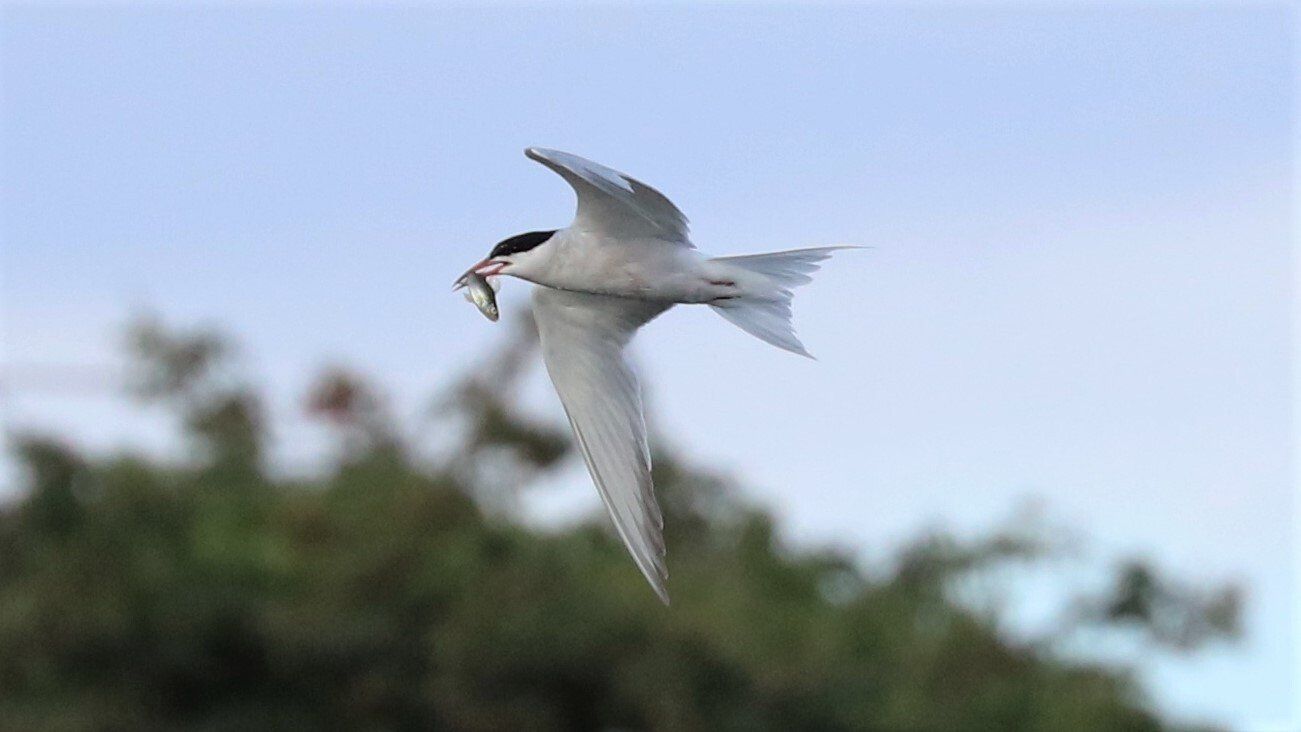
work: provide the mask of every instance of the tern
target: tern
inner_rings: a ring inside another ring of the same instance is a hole
[[[792,288],[808,283],[819,263],[844,246],[801,249],[743,256],[707,257],[690,242],[687,217],[659,191],[631,177],[576,155],[550,149],[528,148],[524,154],[560,175],[576,192],[577,208],[573,222],[565,229],[528,232],[503,240],[455,282],[459,288],[471,277],[512,276],[534,284],[531,301],[545,366],[568,418],[577,445],[620,538],[659,599],[669,604],[662,515],[654,494],[649,451],[639,382],[623,353],[638,328],[677,304],[704,304],[741,329],[776,347],[811,358],[793,330],[791,319]]]

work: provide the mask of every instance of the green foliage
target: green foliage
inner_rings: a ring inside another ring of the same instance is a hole
[[[91,458],[55,441],[30,438],[17,445],[29,474],[23,498],[0,511],[0,728],[30,730],[133,729],[378,729],[525,730],[578,729],[758,730],[1147,730],[1164,728],[1125,671],[1071,660],[1054,651],[1055,638],[1019,643],[999,632],[1000,619],[954,600],[953,583],[1009,559],[1033,560],[1044,547],[1010,534],[968,544],[932,535],[905,549],[892,571],[869,575],[847,555],[785,548],[771,517],[739,503],[729,482],[668,455],[657,455],[656,478],[666,516],[674,606],[657,603],[601,516],[566,531],[533,530],[484,505],[484,498],[522,487],[484,484],[493,480],[528,481],[554,466],[568,451],[565,432],[521,418],[502,397],[530,350],[527,336],[512,341],[481,376],[456,384],[442,400],[440,428],[457,444],[451,457],[432,466],[416,461],[373,390],[344,369],[327,371],[307,399],[308,409],[339,434],[337,459],[326,475],[309,481],[276,477],[261,466],[264,429],[255,392],[226,377],[228,351],[209,335],[175,336],[154,327],[136,332],[144,395],[172,406],[196,447],[191,461],[173,467],[130,456]],[[1212,622],[1147,569],[1143,579],[1130,568],[1112,600],[1097,600],[1104,622],[1142,623],[1175,612],[1186,619],[1175,634],[1184,648],[1231,626],[1237,607],[1210,601]]]
[[[1118,572],[1111,592],[1103,599],[1085,603],[1085,619],[1097,623],[1132,626],[1141,629],[1163,644],[1178,649],[1195,649],[1212,637],[1238,637],[1241,633],[1240,620],[1242,599],[1240,591],[1233,586],[1208,590],[1186,586],[1161,577],[1148,565],[1135,561],[1126,563]]]

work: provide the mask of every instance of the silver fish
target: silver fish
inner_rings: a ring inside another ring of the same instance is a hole
[[[474,304],[485,317],[491,321],[496,322],[499,318],[499,310],[496,300],[495,293],[500,285],[472,271],[462,276],[456,285],[465,287],[465,298]]]

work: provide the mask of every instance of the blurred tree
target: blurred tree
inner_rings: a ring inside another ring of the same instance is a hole
[[[321,374],[309,392],[306,403],[307,414],[330,425],[339,435],[337,452],[346,461],[362,458],[369,453],[401,450],[401,444],[390,417],[384,407],[382,397],[367,384],[361,376],[341,367],[330,367]]]
[[[1158,575],[1151,566],[1140,561],[1130,560],[1120,568],[1113,581],[1113,586],[1103,597],[1081,600],[1082,616],[1087,623],[1134,627],[1155,643],[1182,651],[1195,650],[1210,640],[1220,638],[1234,638],[1240,635],[1241,593],[1235,586],[1205,589],[1186,586]]]
[[[27,438],[15,446],[29,473],[22,498],[0,510],[0,730],[256,729],[1149,730],[1168,728],[1148,706],[1128,671],[1072,659],[1060,650],[1063,634],[1021,643],[1000,632],[1000,616],[971,608],[954,591],[966,577],[1012,560],[1034,561],[1052,548],[1012,532],[969,542],[932,534],[903,549],[892,570],[867,574],[849,555],[786,548],[771,517],[741,503],[729,481],[661,452],[654,473],[666,516],[675,605],[667,610],[649,592],[602,516],[565,531],[538,532],[484,507],[484,497],[512,492],[556,465],[569,449],[563,429],[529,420],[510,408],[509,396],[534,343],[527,328],[442,397],[440,427],[457,445],[445,460],[418,466],[377,391],[346,369],[327,370],[307,397],[308,411],[340,431],[339,460],[319,480],[285,479],[265,471],[260,456],[265,436],[258,395],[234,377],[229,347],[211,333],[174,334],[150,322],[134,329],[135,393],[171,406],[199,449],[189,464],[167,465],[132,456],[88,457],[54,440]],[[1087,621],[1140,629],[1186,650],[1237,630],[1238,597],[1229,590],[1198,591],[1164,579],[1145,563],[1122,568],[1110,596],[1079,601]],[[514,466],[504,472],[479,469],[490,462]]]
[[[183,417],[185,430],[205,457],[208,466],[229,476],[231,485],[240,486],[259,469],[263,432],[261,400],[252,388],[239,386],[234,379],[231,364],[232,351],[226,340],[214,332],[203,330],[188,333],[167,331],[154,318],[141,318],[128,329],[128,345],[133,365],[128,391],[141,401],[162,403],[171,407]]]

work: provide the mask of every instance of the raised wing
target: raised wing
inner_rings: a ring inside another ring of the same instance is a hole
[[[674,204],[657,190],[617,171],[570,153],[538,148],[527,148],[526,156],[543,164],[563,177],[577,193],[577,209],[573,227],[621,238],[650,238],[690,247],[687,218]]]
[[[663,521],[653,490],[650,459],[638,379],[624,358],[623,349],[637,329],[667,308],[662,304],[535,286],[533,294],[533,308],[546,367],[571,424],[578,447],[622,541],[660,599],[667,604],[665,550],[662,533]]]

